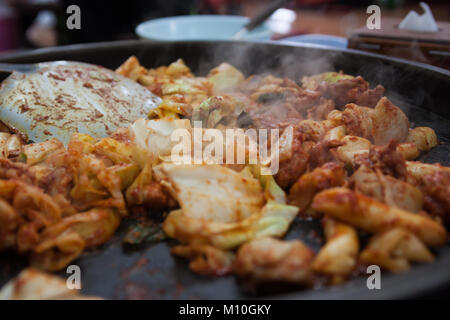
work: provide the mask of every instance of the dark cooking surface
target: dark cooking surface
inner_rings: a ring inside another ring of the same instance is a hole
[[[248,74],[267,72],[288,77],[300,81],[303,75],[325,71],[342,70],[347,73],[360,75],[373,84],[382,84],[387,90],[386,95],[404,110],[412,123],[418,126],[428,126],[433,127],[442,143],[420,159],[426,162],[439,162],[450,167],[450,110],[447,105],[450,92],[450,72],[361,53],[320,49],[306,46],[280,46],[276,45],[217,42],[165,43],[123,42],[119,43],[71,47],[40,51],[36,53],[12,56],[0,60],[11,62],[34,62],[63,59],[83,61],[115,68],[130,55],[136,55],[144,66],[149,67],[167,64],[181,57],[194,72],[200,74],[223,61],[230,62]],[[190,271],[185,260],[170,256],[170,247],[175,242],[164,242],[143,247],[133,250],[123,248],[121,241],[127,225],[123,224],[113,239],[100,248],[86,253],[73,263],[82,267],[83,294],[102,296],[106,298],[193,299],[219,299],[252,298],[256,297],[244,292],[241,285],[234,277],[216,278],[199,276]],[[411,272],[399,275],[383,273],[381,279],[381,290],[367,290],[365,278],[360,278],[335,287],[300,291],[290,290],[274,297],[282,298],[398,298],[422,296],[440,289],[450,286],[450,245],[437,250],[435,263],[415,266]],[[288,239],[299,238],[316,251],[321,245],[321,230],[317,222],[296,220],[287,236]],[[1,253],[0,258],[0,286],[26,266],[26,262],[11,254]]]

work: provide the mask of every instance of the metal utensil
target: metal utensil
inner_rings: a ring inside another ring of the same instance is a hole
[[[274,1],[254,17],[250,19],[250,21],[246,24],[245,24],[243,28],[233,35],[232,39],[235,40],[240,40],[244,38],[247,33],[254,29],[262,23],[269,17],[271,16],[273,12],[284,5],[287,1],[288,0],[276,0],[278,1]]]
[[[0,64],[0,71],[12,72],[11,76],[4,80],[0,87],[0,120],[9,127],[26,134],[30,140],[41,141],[56,137],[66,144],[74,132],[80,132],[89,134],[95,137],[105,137],[120,127],[126,126],[131,122],[139,118],[147,116],[148,112],[159,104],[161,99],[136,82],[117,74],[111,70],[98,66],[84,63],[65,61],[56,61],[36,64]]]

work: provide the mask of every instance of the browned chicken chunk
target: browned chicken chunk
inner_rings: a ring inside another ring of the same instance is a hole
[[[313,251],[307,247],[299,240],[287,241],[278,240],[273,238],[263,237],[251,241],[243,245],[238,251],[235,266],[235,271],[240,277],[249,278],[254,281],[259,282],[286,282],[304,284],[311,284],[312,276],[310,265],[314,257]]]

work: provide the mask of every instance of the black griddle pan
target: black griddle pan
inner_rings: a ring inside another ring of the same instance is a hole
[[[246,75],[268,73],[293,79],[299,82],[303,76],[326,71],[342,71],[349,74],[362,76],[373,85],[382,84],[386,89],[386,96],[404,110],[413,125],[433,127],[440,141],[438,146],[420,158],[423,162],[433,163],[437,162],[450,167],[450,72],[436,67],[353,50],[341,50],[309,45],[283,45],[265,42],[252,43],[219,41],[173,42],[124,41],[70,46],[39,50],[31,52],[0,56],[0,62],[29,63],[56,60],[71,60],[93,63],[114,69],[130,56],[135,55],[145,67],[155,67],[168,64],[180,58],[198,75],[206,74],[208,70],[222,62],[229,62],[243,71]],[[435,263],[415,266],[410,272],[402,274],[381,273],[381,290],[369,290],[366,285],[367,277],[361,277],[331,288],[322,287],[311,290],[283,289],[257,291],[249,290],[234,277],[206,277],[192,273],[188,268],[187,261],[174,257],[170,253],[170,248],[176,242],[168,241],[133,249],[123,247],[121,241],[128,227],[125,221],[113,238],[104,245],[94,250],[86,252],[72,264],[81,266],[82,293],[112,299],[236,299],[259,298],[302,299],[395,299],[425,297],[442,293],[450,292],[450,244],[437,250]],[[322,244],[322,231],[317,221],[308,221],[297,219],[287,235],[287,239],[299,238],[316,251]],[[0,253],[0,287],[27,266],[27,261],[12,253]],[[61,276],[68,276],[62,271]]]

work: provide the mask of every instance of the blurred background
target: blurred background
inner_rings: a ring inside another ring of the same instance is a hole
[[[271,0],[152,0],[112,1],[72,0],[0,0],[0,53],[70,44],[100,41],[110,41],[137,38],[135,31],[136,26],[143,21],[160,17],[183,15],[222,14],[252,17],[268,4]],[[398,0],[293,0],[286,2],[285,9],[275,12],[271,18],[271,40],[277,40],[298,35],[319,34],[337,36],[347,39],[358,37],[358,30],[364,26],[368,17],[366,10],[369,5],[376,4],[381,7],[382,19],[389,18],[400,20],[412,9],[421,12],[418,1]],[[446,23],[450,22],[450,0],[428,0],[435,18],[439,22]],[[74,3],[81,8],[82,30],[69,30],[66,26],[67,13],[66,8]],[[444,47],[440,47],[444,54],[449,46],[445,41],[450,39],[450,29],[442,31],[440,38],[444,39]],[[360,49],[364,47],[357,41],[350,41],[349,46]],[[396,55],[382,50],[380,53]]]

